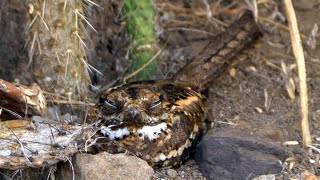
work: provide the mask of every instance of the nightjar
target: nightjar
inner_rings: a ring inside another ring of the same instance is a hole
[[[247,12],[238,20],[234,23],[223,33],[219,35],[209,42],[199,57],[192,61],[178,72],[173,78],[167,80],[145,81],[141,81],[125,84],[105,90],[101,95],[99,101],[89,112],[89,122],[99,122],[99,131],[107,140],[105,145],[107,149],[117,149],[121,148],[133,153],[145,160],[154,167],[172,167],[180,164],[189,157],[193,150],[195,145],[207,128],[206,113],[205,103],[201,91],[205,89],[207,84],[211,82],[227,69],[230,64],[238,60],[242,60],[250,55],[252,47],[261,35],[260,31],[253,18],[252,14]]]

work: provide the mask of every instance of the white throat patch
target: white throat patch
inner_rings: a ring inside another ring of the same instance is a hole
[[[157,138],[159,133],[162,133],[160,132],[166,130],[167,126],[167,124],[163,122],[163,123],[158,124],[154,126],[143,126],[142,129],[138,129],[137,133],[141,134],[143,135],[139,138],[143,140],[144,140],[145,136],[146,137],[150,140],[156,139]]]
[[[127,127],[114,130],[110,129],[115,126],[117,125],[110,125],[106,127],[107,126],[101,126],[100,130],[103,135],[107,137],[111,140],[114,140],[115,138],[122,139],[125,135],[129,135],[130,133],[137,134],[138,134],[140,139],[143,140],[146,138],[150,139],[148,140],[153,140],[158,138],[158,134],[159,134],[167,129],[167,124],[163,122],[163,123],[158,124],[153,126],[143,126],[143,127],[139,129],[135,129],[130,132],[128,128]]]
[[[102,126],[100,130],[103,135],[108,137],[110,140],[114,140],[115,138],[119,138],[119,139],[123,138],[124,135],[129,135],[130,133],[128,129],[126,127],[121,129],[113,130],[110,128],[116,126],[114,125],[109,125],[108,127],[104,126]]]

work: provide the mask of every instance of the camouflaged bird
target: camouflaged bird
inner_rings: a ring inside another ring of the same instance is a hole
[[[207,128],[205,103],[201,91],[205,89],[210,82],[215,79],[223,72],[227,69],[229,65],[235,61],[244,59],[249,56],[252,48],[261,35],[261,33],[251,13],[245,13],[240,19],[236,21],[224,32],[216,37],[208,43],[201,55],[192,61],[178,72],[172,78],[167,80],[145,81],[134,82],[115,87],[108,89],[101,94],[99,102],[89,112],[89,122],[98,122],[100,133],[106,137],[107,141],[104,145],[107,150],[116,149],[124,149],[132,153],[145,160],[154,167],[171,167],[176,166],[188,158],[194,149],[193,148]]]

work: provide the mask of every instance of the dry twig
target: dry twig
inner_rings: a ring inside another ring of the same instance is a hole
[[[303,139],[303,144],[306,145],[311,145],[312,142],[311,139],[309,127],[308,116],[308,102],[307,89],[306,76],[305,61],[298,28],[297,21],[295,13],[292,2],[291,0],[284,0],[285,7],[288,18],[288,22],[289,26],[293,52],[295,56],[298,68],[299,87],[300,93],[300,101],[301,123]]]

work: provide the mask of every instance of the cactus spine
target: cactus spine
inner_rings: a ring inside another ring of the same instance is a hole
[[[87,3],[93,3],[92,1],[70,0],[28,0],[29,12],[29,22],[27,26],[29,57],[29,65],[33,70],[34,76],[41,87],[48,91],[77,99],[86,99],[88,92],[87,88],[90,82],[89,73],[88,74],[89,66],[86,61],[86,45],[84,41],[85,35],[85,25],[90,25],[83,12],[83,6]]]

